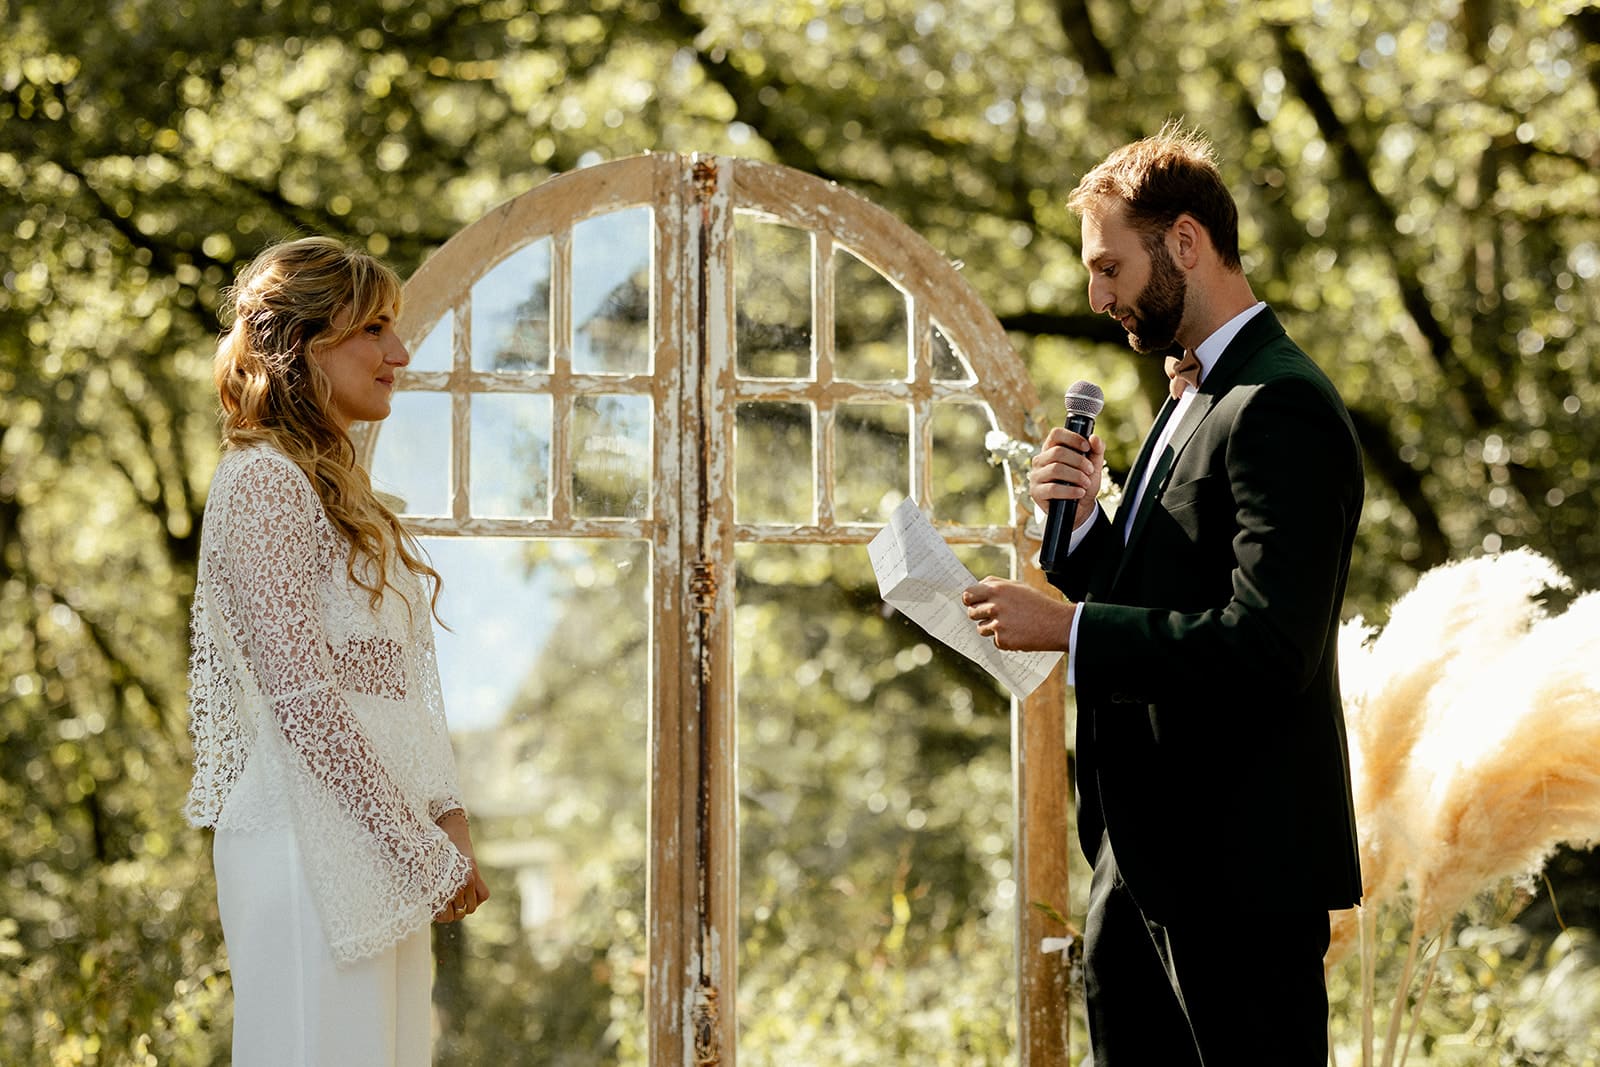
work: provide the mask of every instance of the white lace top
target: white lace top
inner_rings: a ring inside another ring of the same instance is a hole
[[[192,824],[241,831],[293,828],[333,953],[345,962],[377,954],[427,923],[470,875],[470,865],[434,821],[460,804],[438,677],[428,600],[417,577],[398,561],[389,568],[391,584],[378,609],[347,574],[347,542],[333,529],[309,480],[295,463],[273,448],[259,446],[224,453],[206,505],[192,623],[190,691],[195,773],[185,812]]]

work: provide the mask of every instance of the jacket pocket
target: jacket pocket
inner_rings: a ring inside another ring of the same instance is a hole
[[[1204,475],[1187,481],[1170,483],[1165,487],[1160,497],[1160,504],[1168,513],[1174,513],[1182,509],[1193,508],[1201,503],[1210,485],[1216,478],[1212,475]]]

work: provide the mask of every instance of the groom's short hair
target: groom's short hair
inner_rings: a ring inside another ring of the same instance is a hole
[[[1123,204],[1128,222],[1149,241],[1158,241],[1180,214],[1188,213],[1205,227],[1222,262],[1232,270],[1242,270],[1238,239],[1238,209],[1218,170],[1211,144],[1198,132],[1185,129],[1180,122],[1171,121],[1156,134],[1119,148],[1084,176],[1066,200],[1068,208],[1080,215],[1107,200]]]

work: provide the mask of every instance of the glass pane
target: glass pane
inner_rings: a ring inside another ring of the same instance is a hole
[[[472,515],[488,517],[548,518],[550,511],[550,472],[552,421],[551,399],[548,395],[476,394],[471,399],[470,508]]]
[[[370,472],[375,490],[392,498],[387,501],[396,514],[415,516],[443,516],[451,513],[451,402],[448,393],[402,391],[394,394],[390,416],[379,427]]]
[[[855,404],[840,404],[836,409],[834,470],[835,480],[834,508],[837,519],[843,522],[884,522],[911,490],[910,474],[909,408],[903,404]]]
[[[572,268],[573,369],[582,373],[648,373],[650,365],[650,287],[652,214],[649,208],[640,207],[584,220],[573,227]]]
[[[435,1000],[441,1025],[435,1063],[564,1067],[571,1064],[642,1065],[646,1062],[646,887],[648,771],[649,553],[644,543],[430,539],[424,543],[445,582],[440,612],[454,632],[435,628],[442,682],[464,801],[471,814],[475,849],[492,897],[467,923],[435,927]]]
[[[1014,954],[1017,893],[1012,867],[1012,801],[1009,700],[992,681],[901,617],[858,608],[878,594],[862,547],[740,545],[735,627],[738,715],[740,982],[740,1067],[787,1067],[794,1064],[910,1064],[961,1067],[1015,1063]]]
[[[1006,469],[989,463],[985,435],[994,427],[989,409],[981,404],[941,402],[934,404],[931,417],[932,453],[930,458],[931,492],[935,518],[944,521],[967,525],[1008,525],[1011,518],[1011,498]]]
[[[907,301],[903,293],[873,268],[841,248],[834,256],[835,352],[835,378],[854,380],[903,380],[909,377],[910,360]]]
[[[741,213],[735,217],[735,254],[736,372],[747,377],[810,377],[812,373],[812,338],[811,237],[808,232],[772,223]]]
[[[574,401],[570,448],[570,461],[573,515],[583,517],[644,517],[650,513],[650,481],[652,402],[649,396],[635,395],[578,396]]]
[[[437,372],[448,372],[453,366],[452,340],[455,313],[447,310],[411,353],[411,360],[407,369],[414,371]]]
[[[809,524],[815,521],[814,408],[806,403],[753,402],[737,404],[735,420],[735,521],[743,523]]]
[[[936,322],[932,331],[932,370],[934,380],[956,383],[976,383],[976,378],[966,361]]]
[[[501,371],[546,371],[550,368],[551,242],[548,237],[533,242],[490,270],[473,286],[471,309],[472,367],[476,370]]]

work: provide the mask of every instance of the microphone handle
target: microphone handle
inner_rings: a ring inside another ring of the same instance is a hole
[[[1073,516],[1076,509],[1076,501],[1054,499],[1049,502],[1046,522],[1039,555],[1041,569],[1047,573],[1054,573],[1064,569],[1069,547]],[[1095,420],[1093,416],[1081,414],[1070,414],[1065,423],[1065,428],[1086,438],[1092,433]]]

